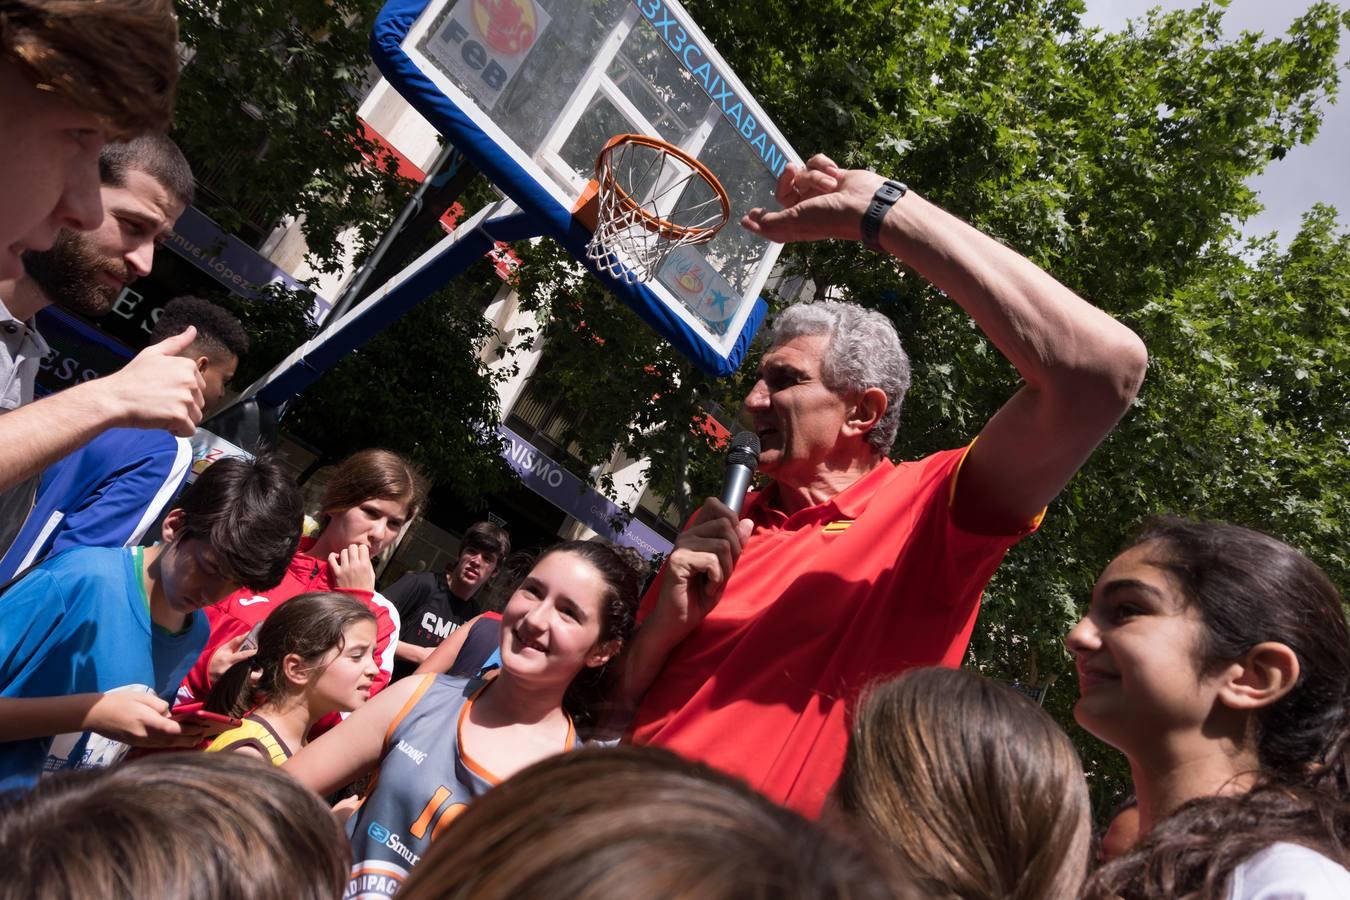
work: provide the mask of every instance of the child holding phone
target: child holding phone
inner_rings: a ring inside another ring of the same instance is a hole
[[[208,730],[172,721],[167,701],[207,640],[206,610],[245,584],[267,587],[278,583],[298,543],[303,510],[299,491],[284,466],[274,460],[223,459],[206,470],[163,521],[163,543],[147,548],[73,548],[33,568],[0,595],[0,791],[31,787],[43,772],[112,765],[126,754],[130,746],[193,746]]]
[[[232,751],[254,755],[280,765],[304,744],[313,725],[329,714],[351,711],[366,702],[379,670],[374,661],[377,621],[365,604],[344,592],[316,592],[296,596],[273,612],[257,631],[257,655],[235,664],[215,684],[204,711],[242,719],[238,726],[221,734],[205,749],[209,752]]]
[[[170,718],[176,722],[197,725],[211,733],[212,738],[227,729],[237,727],[241,724],[241,720],[229,716],[205,710],[203,704],[179,705],[171,711]]]
[[[294,597],[314,591],[341,591],[360,599],[377,619],[376,659],[379,669],[372,695],[390,681],[399,627],[398,613],[393,604],[375,590],[374,560],[394,543],[405,524],[419,511],[425,496],[425,482],[416,467],[395,453],[379,449],[367,449],[353,454],[337,466],[325,488],[321,503],[321,529],[316,539],[303,538],[280,583],[266,591],[245,590],[235,593],[209,612],[210,634],[207,645],[177,691],[179,704],[206,700],[219,676],[250,653],[244,643],[251,630]],[[329,717],[318,727],[319,732],[337,723],[337,717]]]

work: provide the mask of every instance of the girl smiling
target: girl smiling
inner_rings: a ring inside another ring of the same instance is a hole
[[[406,677],[287,762],[287,772],[323,795],[378,767],[374,784],[348,825],[354,860],[349,897],[390,894],[429,848],[434,837],[476,797],[523,767],[577,745],[577,724],[595,714],[595,698],[606,666],[619,652],[633,629],[639,586],[638,575],[621,554],[604,543],[575,541],[560,544],[543,554],[510,598],[503,613],[500,631],[501,669],[492,681],[433,675]]]
[[[1066,638],[1078,670],[1081,692],[1074,716],[1087,730],[1124,753],[1131,766],[1141,819],[1142,844],[1098,872],[1086,891],[1089,897],[1350,897],[1350,806],[1347,802],[1347,754],[1350,750],[1350,638],[1341,597],[1324,573],[1296,550],[1264,534],[1235,526],[1168,518],[1155,521],[1099,576],[1088,613]]]

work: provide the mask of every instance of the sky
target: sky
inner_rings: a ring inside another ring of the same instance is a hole
[[[1276,230],[1285,244],[1297,231],[1302,213],[1319,201],[1336,206],[1342,226],[1350,226],[1350,72],[1343,69],[1350,57],[1350,40],[1343,31],[1339,59],[1342,67],[1339,103],[1324,108],[1324,121],[1314,142],[1292,148],[1282,160],[1272,161],[1264,172],[1250,182],[1267,209],[1246,223],[1242,230],[1249,236],[1260,236]],[[1272,37],[1284,35],[1292,21],[1309,7],[1311,0],[1232,0],[1224,17],[1224,33],[1235,35],[1242,31],[1260,31]],[[1084,23],[1111,31],[1120,31],[1128,20],[1143,18],[1149,9],[1158,6],[1166,10],[1190,8],[1199,5],[1195,0],[1088,0]]]

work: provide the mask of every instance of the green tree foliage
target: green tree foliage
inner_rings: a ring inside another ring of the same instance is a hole
[[[411,187],[395,174],[395,161],[361,131],[356,110],[374,75],[367,47],[373,17],[382,4],[376,0],[180,0],[175,4],[189,61],[181,74],[173,134],[214,196],[203,198],[227,233],[248,225],[265,230],[284,216],[303,217],[311,262],[320,271],[338,271],[343,259],[342,232],[352,228],[358,244],[367,247],[380,236]]]
[[[493,266],[484,259],[425,300],[323,376],[298,398],[284,420],[286,426],[323,450],[322,461],[335,461],[363,447],[378,446],[406,453],[422,465],[437,488],[447,488],[456,501],[475,507],[512,485],[514,479],[500,454],[501,441],[493,430],[501,418],[495,386],[514,372],[511,367],[492,369],[477,351],[492,340],[496,332],[482,312],[501,283],[491,272]]]
[[[580,464],[590,468],[608,463],[618,446],[628,458],[649,460],[648,481],[661,495],[670,498],[681,521],[687,518],[721,477],[722,463],[706,421],[717,418],[718,400],[728,401],[729,384],[711,382],[652,332],[555,243],[547,239],[520,249],[522,260],[518,289],[524,309],[533,310],[544,324],[540,337],[546,350],[547,368],[534,377],[546,379],[549,390],[560,395],[573,414],[568,438],[576,443]],[[605,475],[598,486],[611,491],[612,480]]]
[[[319,270],[337,271],[354,242],[355,260],[362,260],[408,197],[412,184],[394,174],[394,159],[363,131],[356,113],[360,99],[375,79],[368,49],[369,32],[381,0],[178,0],[179,28],[192,57],[181,78],[174,132],[207,191],[200,199],[228,232],[249,224],[264,228],[286,216],[303,217],[310,264]],[[449,486],[456,499],[472,506],[511,483],[492,431],[500,416],[494,384],[510,370],[493,371],[478,352],[491,336],[491,326],[482,316],[483,302],[500,284],[486,263],[470,269],[328,373],[294,403],[283,425],[323,450],[320,462],[331,462],[366,446],[382,446],[413,455],[438,486]],[[310,298],[275,288],[265,300],[224,300],[253,334],[253,348],[236,380],[248,385],[315,333],[307,314]],[[474,209],[491,196],[481,179],[463,200]]]

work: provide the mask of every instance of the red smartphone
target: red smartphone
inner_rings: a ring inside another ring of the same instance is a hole
[[[184,704],[174,707],[170,713],[170,717],[176,721],[206,724],[210,726],[224,726],[210,729],[218,731],[239,726],[243,723],[239,719],[208,711],[203,709],[203,702]]]

